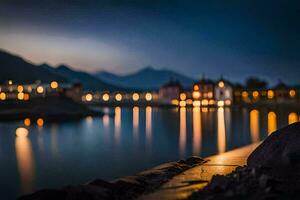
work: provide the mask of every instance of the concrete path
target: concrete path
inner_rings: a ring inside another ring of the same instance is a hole
[[[159,199],[170,200],[180,200],[185,199],[191,195],[194,192],[203,188],[207,185],[207,181],[210,181],[213,175],[217,174],[224,175],[229,173],[233,171],[236,167],[246,165],[247,158],[251,153],[260,143],[250,145],[237,149],[221,154],[213,156],[206,158],[210,161],[202,165],[194,167],[174,177],[170,180],[164,184],[157,190],[153,193],[146,195],[140,197],[139,200],[155,200]]]

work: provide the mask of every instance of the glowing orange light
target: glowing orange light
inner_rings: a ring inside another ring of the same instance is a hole
[[[1,92],[0,95],[0,99],[2,100],[6,100],[6,94],[3,92]]]
[[[27,137],[29,133],[27,129],[25,128],[24,128],[20,127],[22,128],[17,128],[16,131],[16,136],[19,137]]]
[[[296,96],[296,91],[294,90],[290,90],[289,93],[290,97],[292,97],[292,98]]]
[[[207,99],[203,99],[205,100],[202,100],[201,105],[206,106],[208,106],[209,101]]]
[[[50,83],[50,87],[53,89],[57,89],[59,85],[57,81],[53,81]]]
[[[24,101],[28,101],[30,97],[29,94],[25,93],[24,96]]]
[[[270,134],[277,130],[277,123],[276,114],[273,112],[269,112],[268,115],[268,134]]]
[[[105,101],[108,101],[109,99],[109,94],[103,94],[102,98],[104,102]]]
[[[22,93],[24,89],[25,88],[21,85],[18,85],[17,90],[19,93]]]
[[[200,110],[204,113],[207,113],[208,112],[208,108],[206,107],[204,107]]]
[[[184,101],[180,101],[179,104],[180,107],[185,107],[186,106],[186,102]]]
[[[93,100],[93,95],[89,93],[90,94],[86,94],[85,98],[87,102],[88,101],[89,102]]]
[[[18,100],[23,100],[24,98],[24,93],[22,91],[20,94],[19,92],[17,96]]]
[[[268,90],[267,93],[268,98],[270,99],[274,98],[274,91],[272,90]]]
[[[249,97],[248,96],[248,92],[244,91],[242,93],[242,97],[245,98]]]
[[[200,97],[200,92],[198,91],[194,91],[192,95],[194,99],[199,99]]]
[[[213,92],[208,92],[207,97],[209,98],[213,98]]]
[[[116,102],[117,101],[121,101],[122,99],[122,95],[119,93],[115,95]]]
[[[194,85],[193,89],[196,91],[200,90],[199,89],[199,86],[198,85]]]
[[[187,135],[186,118],[186,109],[187,108],[184,107],[180,108],[180,124],[179,141],[179,148],[181,156],[185,156],[184,155],[186,151],[186,145]]]
[[[180,96],[180,100],[184,101],[185,99],[186,101],[186,94],[185,93],[181,93]]]
[[[200,108],[198,107],[194,107],[193,110],[193,153],[196,155],[200,155],[202,140],[202,132],[201,119],[201,115]]]
[[[218,152],[220,153],[224,153],[226,150],[226,132],[225,123],[224,108],[218,108],[218,114],[217,112],[218,122]]]
[[[37,125],[41,127],[42,126],[44,125],[44,120],[42,118],[38,118],[37,121]]]
[[[288,123],[291,124],[297,122],[298,122],[298,115],[294,112],[293,112],[289,114],[288,119]]]
[[[186,104],[191,105],[193,104],[193,100],[191,99],[187,99],[186,102]]]
[[[139,99],[139,94],[138,93],[134,93],[132,96],[133,101],[138,101]]]
[[[31,120],[29,118],[25,118],[24,121],[24,125],[26,126],[30,126],[31,124]]]
[[[255,99],[256,98],[259,96],[259,92],[257,91],[253,91],[252,95]]]
[[[145,97],[146,101],[151,101],[152,99],[152,94],[150,93],[146,93]]]
[[[222,88],[225,86],[224,82],[222,81],[221,80],[218,84],[219,87]]]
[[[201,103],[200,101],[193,101],[193,106],[196,107],[200,107]]]
[[[223,107],[224,105],[224,101],[218,101],[217,104],[219,107]]]
[[[259,111],[257,110],[252,110],[250,113],[250,131],[253,144],[254,143],[259,141],[260,140],[259,135]]]
[[[41,94],[42,93],[44,92],[44,88],[42,86],[38,86],[37,89],[37,93]]]
[[[179,103],[180,102],[176,99],[172,99],[174,100],[171,100],[171,104],[174,105],[178,105]]]
[[[231,100],[225,100],[225,105],[229,106],[230,104],[231,106]]]
[[[215,100],[211,99],[210,101],[209,99],[209,105],[214,105],[215,104]]]

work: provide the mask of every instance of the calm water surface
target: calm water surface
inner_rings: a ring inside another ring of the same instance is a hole
[[[56,124],[46,122],[43,127],[29,126],[29,136],[24,138],[15,137],[16,128],[24,126],[22,122],[15,123],[0,123],[0,178],[0,195],[6,199],[13,199],[22,194],[27,193],[43,188],[58,188],[70,184],[77,184],[86,182],[97,177],[109,180],[122,176],[133,174],[164,162],[176,160],[194,155],[206,157],[213,154],[220,153],[261,140],[267,137],[268,133],[293,121],[299,120],[299,113],[294,113],[285,109],[270,110],[266,109],[228,108],[210,109],[202,108],[162,109],[149,107],[145,108],[123,108],[117,107],[110,110],[116,114],[112,117],[106,115],[102,118],[96,118],[88,117],[80,121]]]

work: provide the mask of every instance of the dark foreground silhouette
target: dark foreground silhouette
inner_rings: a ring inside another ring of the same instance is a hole
[[[295,123],[271,134],[249,157],[247,161],[247,166],[235,168],[237,169],[230,174],[225,176],[216,175],[212,179],[208,186],[202,190],[193,194],[190,199],[252,199],[260,200],[261,199],[300,199],[300,123]]]

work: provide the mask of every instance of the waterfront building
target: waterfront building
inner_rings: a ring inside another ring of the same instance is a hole
[[[180,94],[183,90],[183,88],[179,81],[174,81],[172,80],[162,86],[159,90],[159,101],[163,103],[168,103],[168,104],[175,100],[178,101]]]
[[[222,78],[218,81],[217,81],[214,92],[215,94],[215,101],[218,102],[222,102],[226,105],[231,105],[233,101],[233,89],[232,84],[228,81],[227,81]]]
[[[192,96],[193,96],[193,100],[197,102],[201,102],[201,105],[206,106],[215,104],[214,94],[215,90],[214,92],[215,85],[213,81],[208,79],[202,78],[201,80],[195,83],[194,82]]]

